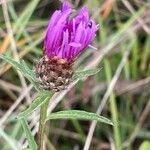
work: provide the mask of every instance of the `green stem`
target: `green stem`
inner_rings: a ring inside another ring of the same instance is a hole
[[[38,135],[38,150],[43,150],[44,146],[44,131],[46,122],[47,114],[48,107],[50,99],[49,96],[47,100],[42,106],[41,105],[40,114],[39,126]]]
[[[113,128],[114,132],[115,146],[116,148],[114,149],[119,150],[121,149],[121,139],[119,126],[118,121],[118,114],[115,96],[116,95],[112,92],[110,96],[110,106],[112,118],[114,124]],[[112,75],[110,74],[112,74],[111,71],[111,67],[109,62],[106,58],[104,61],[106,74],[107,81],[110,82],[111,80]]]

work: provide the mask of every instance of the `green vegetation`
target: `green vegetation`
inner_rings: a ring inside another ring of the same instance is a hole
[[[97,33],[97,38],[92,44],[98,50],[93,50],[90,48],[84,53],[81,56],[74,65],[77,70],[74,76],[74,81],[69,90],[63,91],[54,95],[47,91],[42,91],[36,81],[34,70],[35,63],[42,57],[43,41],[46,27],[51,14],[60,7],[60,1],[44,0],[11,0],[6,3],[0,4],[0,99],[0,150],[19,150],[27,148],[33,149],[37,149],[37,134],[39,115],[39,107],[43,106],[49,99],[52,96],[49,107],[49,112],[45,129],[44,139],[47,150],[62,150],[81,149],[88,150],[111,149],[120,150],[124,149],[131,150],[146,150],[149,145],[150,133],[149,129],[150,101],[150,13],[150,2],[147,0],[136,0],[132,1],[126,0],[117,1],[113,0],[72,0],[73,6],[79,8],[86,4],[93,19],[100,24],[100,29]],[[92,122],[93,132],[89,125],[93,120],[100,121],[96,126],[96,121]],[[113,122],[113,126],[101,123],[102,122],[112,124],[110,120]],[[95,115],[96,111],[99,115]]]

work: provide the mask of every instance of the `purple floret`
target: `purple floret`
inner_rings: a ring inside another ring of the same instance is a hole
[[[70,7],[67,3],[63,3],[62,10],[59,10],[55,11],[50,20],[47,28],[46,35],[44,41],[44,51],[46,55],[50,58],[56,57],[60,58],[65,59],[70,62],[74,61],[88,46],[93,40],[94,39],[96,35],[96,31],[98,30],[98,26],[94,21],[89,19],[89,15],[87,10],[84,6],[80,11],[78,15],[72,18],[71,14],[75,11],[75,10]]]

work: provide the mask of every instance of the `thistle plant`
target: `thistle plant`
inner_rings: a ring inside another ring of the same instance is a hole
[[[73,64],[84,51],[89,47],[94,47],[90,45],[96,36],[96,32],[98,29],[98,25],[94,21],[90,19],[88,11],[84,6],[77,15],[73,15],[77,12],[66,3],[64,3],[61,10],[56,10],[49,21],[44,40],[43,56],[38,62],[35,67],[34,71],[29,68],[23,60],[19,63],[14,61],[12,58],[5,55],[1,55],[0,57],[12,65],[16,69],[22,72],[25,77],[30,81],[37,91],[39,95],[27,109],[19,114],[17,118],[21,121],[22,125],[28,141],[30,149],[35,150],[44,150],[44,135],[45,125],[48,120],[53,119],[69,119],[90,120],[94,120],[100,122],[106,123],[112,125],[112,122],[108,119],[104,117],[100,116],[96,114],[80,110],[68,110],[47,114],[48,110],[49,102],[51,98],[56,92],[60,92],[65,90],[72,81],[82,79],[91,75],[93,75],[100,71],[98,69],[94,69],[81,71],[77,71],[73,69]],[[27,116],[37,109],[40,108],[40,113],[39,128],[38,133],[37,142],[35,142],[34,138],[29,128],[27,121]]]

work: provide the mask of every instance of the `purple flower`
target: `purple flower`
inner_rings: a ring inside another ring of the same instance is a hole
[[[71,14],[75,11],[75,10],[70,7],[67,3],[64,3],[62,9],[60,10],[56,10],[52,16],[47,28],[46,35],[44,41],[44,53],[49,57],[47,58],[52,58],[56,57],[58,58],[67,60],[69,62],[73,62],[88,46],[93,40],[94,39],[96,35],[96,31],[98,30],[98,26],[94,21],[89,19],[89,15],[87,10],[86,7],[83,7],[78,14],[78,15],[72,18]]]

